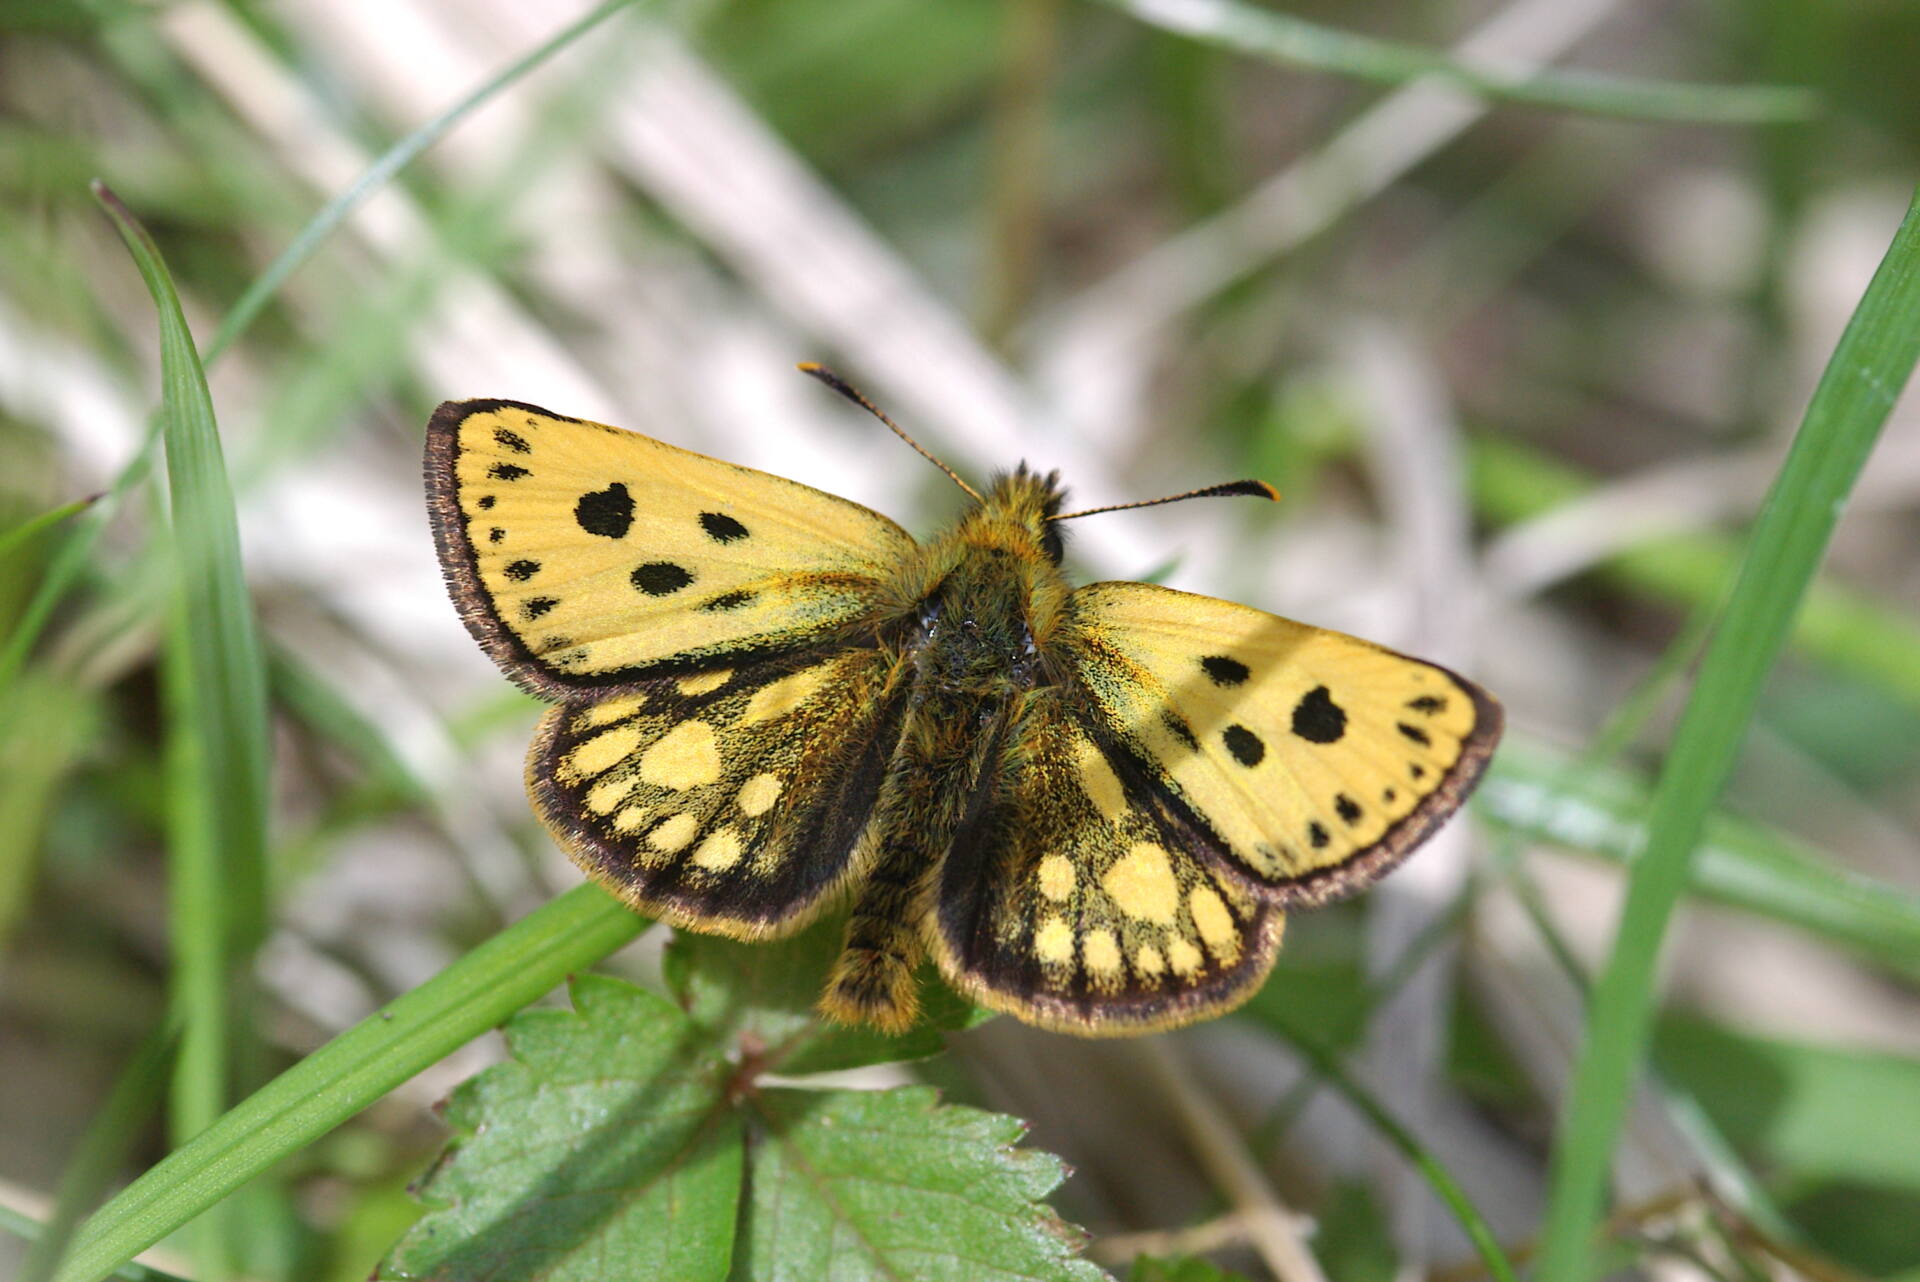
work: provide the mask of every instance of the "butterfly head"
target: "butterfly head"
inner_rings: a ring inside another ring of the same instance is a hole
[[[1006,523],[1031,536],[1052,564],[1059,565],[1064,557],[1064,531],[1056,519],[1067,495],[1056,470],[1043,474],[1030,470],[1023,461],[1012,471],[997,475],[982,502],[980,516],[983,521]]]

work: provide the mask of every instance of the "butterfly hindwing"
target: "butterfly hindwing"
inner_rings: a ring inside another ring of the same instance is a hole
[[[1254,991],[1271,966],[1283,929],[1283,915],[1222,870],[1224,851],[1206,851],[1217,840],[1135,781],[1121,778],[1068,691],[1054,689],[1031,697],[995,776],[983,789],[983,803],[939,867],[925,925],[947,982],[979,1004],[1049,1028],[1087,1035],[1129,1034],[1182,1024],[1230,1009]]]
[[[1502,725],[1499,704],[1479,688],[1445,669],[1345,635],[1293,622],[1248,607],[1144,584],[1108,582],[1081,587],[1070,596],[1062,643],[1074,672],[1123,755],[1217,837],[1230,869],[1257,892],[1276,893],[1282,902],[1316,903],[1359,887],[1393,866],[1464,800],[1487,761]]]
[[[882,648],[858,648],[653,680],[629,694],[591,705],[559,704],[544,717],[527,760],[529,788],[540,816],[574,860],[612,892],[642,912],[685,926],[741,938],[770,938],[802,928],[860,871],[856,862],[859,845],[899,732],[905,689],[894,659]]]
[[[782,478],[679,449],[642,435],[508,401],[466,401],[441,405],[428,427],[426,479],[436,539],[462,617],[497,661],[530,691],[553,699],[805,648],[833,637],[872,612],[882,585],[916,545],[896,524],[862,506]]]

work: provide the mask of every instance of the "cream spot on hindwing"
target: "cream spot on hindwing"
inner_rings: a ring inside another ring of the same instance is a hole
[[[1180,975],[1189,977],[1198,972],[1203,963],[1204,959],[1199,949],[1185,937],[1176,937],[1170,940],[1167,949],[1167,958],[1174,971]]]
[[[641,758],[640,775],[646,783],[678,790],[684,790],[714,782],[720,776],[720,762],[714,729],[708,722],[696,720],[682,723],[647,749]]]
[[[1093,743],[1083,740],[1080,745],[1079,762],[1082,786],[1100,814],[1110,821],[1122,818],[1126,809],[1125,794],[1120,782],[1103,755]]]
[[[731,678],[733,674],[731,669],[724,669],[713,672],[703,673],[683,678],[678,681],[677,688],[681,694],[689,697],[708,693],[725,685]]]
[[[629,756],[638,745],[641,736],[638,727],[622,726],[603,732],[573,748],[565,757],[565,766],[579,775],[597,775]]]
[[[1232,918],[1222,898],[1213,888],[1196,884],[1188,894],[1189,911],[1202,940],[1217,954],[1225,953],[1229,945],[1237,945],[1237,936]]]
[[[739,834],[731,827],[725,827],[710,834],[695,851],[691,858],[693,864],[711,871],[723,871],[738,863],[743,853],[743,846]]]
[[[698,821],[692,814],[681,813],[664,820],[649,832],[646,839],[648,846],[662,853],[672,853],[681,850],[691,841],[698,831]]]
[[[613,811],[638,783],[637,776],[626,775],[622,777],[604,780],[594,785],[587,793],[585,799],[586,808],[594,814],[605,815]]]
[[[739,808],[749,816],[760,816],[772,807],[783,789],[783,780],[770,773],[761,773],[750,778],[740,789],[736,799]]]
[[[1035,934],[1035,953],[1044,963],[1061,964],[1071,960],[1073,951],[1072,933],[1066,922],[1058,915],[1047,917]]]
[[[750,698],[742,717],[743,723],[749,724],[785,715],[801,705],[823,682],[823,674],[819,668],[810,668],[794,673],[759,690]]]
[[[646,701],[645,692],[632,695],[621,697],[591,706],[576,720],[576,725],[602,725],[623,719],[637,711]]]
[[[1142,945],[1136,952],[1134,960],[1136,969],[1144,976],[1156,979],[1165,969],[1164,959],[1159,949],[1152,945]]]
[[[1115,862],[1102,876],[1102,884],[1121,911],[1131,917],[1165,925],[1173,923],[1179,902],[1179,887],[1172,872],[1167,852],[1161,846],[1141,841],[1133,845],[1128,854]]]
[[[1038,866],[1038,884],[1041,894],[1049,900],[1062,901],[1071,896],[1076,880],[1075,871],[1071,862],[1061,855],[1049,855],[1042,859]]]
[[[1103,928],[1087,931],[1082,942],[1084,963],[1088,970],[1098,977],[1110,977],[1118,974],[1121,966],[1121,955],[1112,932]]]

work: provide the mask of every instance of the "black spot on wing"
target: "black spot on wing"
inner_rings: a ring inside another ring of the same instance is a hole
[[[491,495],[485,495],[477,499],[476,504],[477,508],[481,510],[490,510],[495,506],[496,500],[495,496]]]
[[[1335,806],[1336,812],[1343,821],[1350,825],[1358,823],[1364,814],[1359,804],[1346,794],[1340,793],[1335,796]]]
[[[1233,687],[1244,683],[1251,674],[1246,665],[1228,656],[1211,655],[1200,658],[1200,664],[1214,684],[1224,687]]]
[[[715,541],[724,544],[748,537],[749,533],[748,529],[736,519],[723,513],[713,512],[702,512],[698,519],[704,531]]]
[[[495,463],[489,467],[487,475],[492,478],[504,481],[513,482],[530,475],[530,470],[515,464],[507,463]]]
[[[509,563],[504,569],[504,573],[508,579],[518,582],[525,582],[539,572],[541,565],[538,561],[527,559],[520,559]]]
[[[553,609],[558,603],[557,599],[550,597],[533,597],[525,600],[521,605],[521,612],[524,619],[529,621],[539,618]]]
[[[1444,697],[1429,695],[1423,695],[1408,701],[1405,706],[1409,709],[1431,716],[1443,712],[1447,706],[1447,701]]]
[[[1166,729],[1190,749],[1197,750],[1200,745],[1186,722],[1171,712],[1162,713],[1161,720]]]
[[[631,526],[634,512],[634,502],[623,482],[613,482],[606,489],[584,493],[576,503],[574,515],[579,526],[588,533],[612,539],[624,538]]]
[[[1401,735],[1412,742],[1422,746],[1430,746],[1431,742],[1430,738],[1426,732],[1420,728],[1403,722],[1396,722],[1396,728]]]
[[[685,588],[695,580],[693,574],[678,564],[663,561],[646,563],[633,570],[630,577],[633,584],[638,590],[651,596],[669,595]]]
[[[1266,749],[1264,743],[1254,732],[1239,724],[1228,725],[1222,734],[1223,742],[1233,757],[1242,765],[1250,768],[1259,764],[1265,755]]]
[[[531,452],[531,447],[525,438],[510,430],[503,428],[495,429],[494,436],[495,441],[506,449],[519,454],[527,454]]]
[[[1308,836],[1310,845],[1316,849],[1326,848],[1330,841],[1330,834],[1326,828],[1316,820],[1308,825]]]
[[[1325,744],[1337,742],[1344,736],[1347,720],[1345,710],[1334,702],[1327,686],[1321,685],[1315,687],[1301,698],[1292,713],[1291,727],[1294,734],[1311,742]]]
[[[490,543],[497,544],[504,540],[507,531],[500,527],[492,527],[489,531],[488,538]]]
[[[708,612],[726,612],[742,608],[750,604],[755,598],[756,594],[748,590],[735,590],[717,596],[703,603],[699,608]]]
[[[1415,780],[1419,780],[1424,778],[1426,772],[1424,766],[1417,762],[1409,764],[1410,777]]]

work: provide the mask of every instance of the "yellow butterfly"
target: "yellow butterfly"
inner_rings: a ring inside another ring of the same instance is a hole
[[[1484,690],[1448,671],[1366,642],[1227,602],[1130,581],[1069,587],[1060,562],[1063,489],[1021,466],[980,495],[935,460],[975,501],[956,525],[926,544],[852,501],[621,430],[507,400],[445,403],[428,426],[425,475],[436,542],[454,599],[469,629],[514,681],[551,702],[527,758],[527,782],[537,813],[582,869],[636,909],[680,927],[752,940],[786,935],[851,901],[845,945],[820,1002],[828,1016],[903,1031],[917,1016],[916,965],[930,953],[948,983],[974,1002],[1051,1029],[1098,1036],[1175,1027],[1231,1009],[1259,986],[1276,956],[1286,906],[1316,904],[1363,886],[1391,868],[1464,801],[1500,736],[1501,708]],[[1254,481],[1176,495],[1273,494]],[[806,369],[900,430],[827,370]]]

